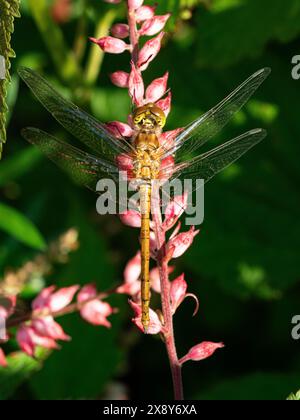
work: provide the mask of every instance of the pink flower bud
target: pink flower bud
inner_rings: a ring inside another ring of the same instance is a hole
[[[161,293],[160,277],[159,270],[156,266],[155,269],[154,267],[150,272],[150,276],[151,288],[157,293]],[[175,267],[173,266],[168,266],[168,273],[170,274],[174,271]]]
[[[195,226],[192,226],[189,231],[181,233],[170,239],[167,245],[166,254],[168,258],[169,259],[173,258],[177,258],[184,254],[186,251],[191,245],[195,236],[199,233],[199,230],[195,230]]]
[[[157,314],[151,308],[149,312],[150,318],[150,324],[147,333],[150,334],[158,334],[162,329],[162,325],[160,320],[159,319]],[[132,320],[139,329],[144,333],[144,329],[142,325],[141,320],[142,313],[141,306],[134,302],[130,300],[129,299],[129,304],[130,304],[134,312],[135,317]]]
[[[181,364],[189,360],[198,361],[200,361],[210,357],[217,349],[225,347],[223,343],[203,342],[191,348],[187,354],[179,361]]]
[[[140,35],[152,36],[155,35],[163,29],[167,21],[171,15],[169,12],[168,14],[164,15],[156,16],[144,22],[139,32]]]
[[[131,97],[134,104],[138,106],[139,106],[143,105],[144,101],[144,85],[140,70],[139,69],[138,71],[132,61],[131,64],[131,72],[129,78],[129,93]]]
[[[140,291],[140,283],[139,279],[141,271],[141,255],[139,251],[127,264],[124,271],[124,283],[117,289],[117,293],[124,293],[133,296],[137,295]]]
[[[32,327],[23,325],[18,329],[16,336],[17,341],[22,351],[32,357],[34,356],[36,347],[39,346],[50,349],[57,349],[58,345],[54,339],[42,336],[36,333]]]
[[[169,131],[167,131],[161,134],[159,140],[162,147],[163,145],[164,150],[169,150],[173,148],[174,146],[174,142],[176,138],[183,130],[183,128],[179,128]]]
[[[107,53],[118,54],[122,53],[125,51],[130,49],[130,46],[127,44],[122,40],[109,36],[98,39],[90,37],[89,39],[94,43],[98,45],[103,51]]]
[[[0,347],[0,366],[5,367],[7,367],[8,363],[7,365],[7,361],[4,353],[2,349]]]
[[[165,32],[161,32],[160,34],[146,42],[142,49],[140,51],[138,59],[138,66],[142,72],[143,71],[146,70],[150,62],[153,61],[159,52],[161,48],[161,42]]]
[[[106,318],[113,313],[113,309],[107,302],[103,302],[95,299],[85,304],[80,311],[82,318],[93,325],[102,326],[109,328],[111,327],[111,324]]]
[[[171,282],[170,294],[172,308],[172,312],[175,313],[177,309],[183,301],[185,299],[187,288],[187,284],[184,278],[184,274],[181,275]]]
[[[118,215],[123,224],[127,225],[127,226],[140,228],[141,226],[141,216],[140,212],[133,210],[129,210],[125,212]]]
[[[50,315],[46,317],[33,319],[31,325],[34,331],[38,334],[42,336],[57,340],[69,341],[71,338],[70,336],[66,335],[62,328]]]
[[[111,82],[115,85],[122,88],[128,88],[129,78],[129,73],[122,71],[117,71],[111,74],[110,75]]]
[[[144,0],[128,0],[128,7],[131,9],[137,9],[142,6],[142,5],[144,2]]]
[[[122,139],[122,137],[130,137],[133,135],[133,131],[131,127],[127,124],[117,121],[111,121],[113,122],[106,123],[105,126],[115,137]]]
[[[146,102],[157,102],[166,92],[169,73],[167,72],[163,77],[155,79],[148,87],[146,91]]]
[[[32,308],[35,312],[35,310],[40,310],[46,308],[48,304],[50,296],[54,291],[56,287],[53,285],[43,289],[37,297],[33,300],[32,304]]]
[[[188,195],[186,192],[184,195],[180,196],[175,196],[173,201],[170,202],[167,206],[165,210],[165,217],[164,221],[162,225],[163,229],[166,231],[172,228],[176,223],[187,207],[188,202]]]
[[[157,106],[161,108],[166,116],[167,117],[170,112],[171,108],[171,104],[172,96],[171,92],[169,92],[166,98],[162,99],[156,103]]]
[[[154,15],[156,8],[156,6],[142,6],[138,8],[135,13],[137,22],[139,23],[143,21],[151,19]]]
[[[129,35],[129,26],[126,24],[119,23],[114,25],[113,25],[111,29],[111,32],[114,37],[124,39],[122,38],[127,38]]]
[[[51,294],[48,301],[47,306],[51,312],[55,312],[59,311],[71,303],[75,294],[79,288],[78,284],[73,286],[59,289],[58,291]]]

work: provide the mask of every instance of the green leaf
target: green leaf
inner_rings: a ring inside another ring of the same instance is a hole
[[[0,202],[0,229],[13,236],[18,240],[31,247],[39,250],[43,250],[46,248],[46,244],[41,234],[29,219],[22,214],[16,210]]]
[[[1,66],[0,75],[4,69],[4,74],[0,78],[0,159],[2,152],[2,145],[6,140],[6,116],[8,108],[6,103],[7,87],[11,80],[9,71],[10,69],[10,58],[14,57],[15,54],[10,45],[11,39],[11,35],[14,30],[14,18],[19,17],[19,0],[0,0],[0,65]],[[4,57],[4,61],[1,57]]]
[[[300,401],[300,389],[296,394],[292,393],[291,393],[287,399],[288,400],[296,400]]]
[[[4,400],[10,397],[19,386],[25,381],[35,372],[41,368],[41,362],[37,360],[33,359],[26,355],[22,352],[17,352],[12,354],[7,357],[8,367],[4,368],[0,367],[0,400]]]

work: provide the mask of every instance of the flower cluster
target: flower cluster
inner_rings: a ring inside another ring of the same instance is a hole
[[[32,312],[28,318],[24,321],[12,318],[17,326],[16,338],[21,350],[33,358],[38,346],[49,349],[59,349],[58,340],[67,341],[71,339],[64,331],[62,327],[53,319],[61,315],[75,311],[79,311],[82,318],[93,325],[102,326],[109,328],[111,325],[107,318],[115,311],[107,302],[102,301],[93,284],[87,284],[79,290],[79,286],[75,285],[57,290],[55,286],[51,286],[43,289],[37,297],[33,301],[31,305]],[[9,327],[9,318],[15,313],[16,297],[5,297],[0,300],[0,319],[8,320]],[[7,362],[3,351],[0,347],[0,366],[6,366]],[[76,292],[76,302],[72,304]],[[7,340],[9,336],[5,336],[3,341]]]

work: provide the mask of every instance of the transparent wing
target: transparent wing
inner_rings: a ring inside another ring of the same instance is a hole
[[[64,170],[78,183],[96,191],[96,185],[99,179],[106,178],[112,179],[117,183],[119,171],[117,167],[110,162],[104,160],[82,151],[38,129],[32,128],[27,128],[22,130],[22,134],[25,139],[36,146],[48,157],[55,163]]]
[[[187,162],[179,164],[172,168],[171,166],[164,168],[162,175],[165,173],[167,178],[172,171],[172,175],[169,179],[169,181],[176,179],[183,181],[185,179],[191,180],[192,186],[192,191],[197,190],[197,180],[202,179],[206,182],[239,158],[255,145],[261,141],[266,137],[267,133],[264,129],[254,129],[215,148],[194,158]]]
[[[106,129],[104,125],[69,101],[64,98],[43,78],[39,74],[28,68],[23,67],[18,70],[20,76],[28,86],[36,97],[61,125],[79,140],[102,157],[113,162],[116,155],[122,153],[130,153],[132,149],[130,142],[124,139],[120,140],[116,138]]]
[[[177,163],[185,160],[190,152],[194,152],[215,135],[228,123],[231,118],[249,99],[271,72],[270,68],[265,68],[255,73],[243,83],[228,96],[217,105],[185,128],[183,132],[181,132],[175,140],[174,145],[164,154],[164,158],[175,153]]]

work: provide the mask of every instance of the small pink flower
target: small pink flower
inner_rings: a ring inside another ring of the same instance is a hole
[[[179,128],[169,131],[167,131],[161,134],[159,139],[160,143],[163,147],[165,150],[169,150],[173,148],[174,146],[174,142],[176,138],[183,130],[183,128]]]
[[[31,325],[35,332],[40,335],[46,337],[56,340],[59,340],[68,341],[72,338],[70,336],[66,335],[62,327],[50,316],[45,317],[33,319]]]
[[[139,23],[143,21],[151,19],[154,15],[156,8],[156,6],[142,6],[138,8],[135,13],[137,22]]]
[[[163,29],[167,21],[171,15],[169,12],[168,14],[164,15],[158,15],[144,22],[139,32],[140,35],[144,35],[151,36],[155,35]]]
[[[129,78],[129,93],[135,105],[139,106],[143,105],[144,101],[144,85],[140,70],[136,69],[136,68],[133,62],[131,62],[131,72]]]
[[[150,272],[150,276],[151,288],[157,293],[161,293],[160,276],[158,267],[154,267]],[[170,274],[174,271],[175,267],[173,266],[168,266],[168,274]]]
[[[99,299],[97,299],[97,292],[95,284],[86,284],[81,290],[78,294],[77,299],[78,303],[83,303],[80,313],[83,319],[90,323],[94,325],[100,326],[104,326],[110,329],[111,324],[106,318],[113,313],[113,309],[107,302],[103,302]],[[84,304],[85,301],[89,301],[88,302]]]
[[[142,5],[144,2],[144,0],[128,0],[128,4],[129,8],[133,9],[137,9],[142,6]]]
[[[2,349],[0,347],[0,366],[5,367],[7,367],[8,363],[7,365],[7,361],[4,353]]]
[[[69,21],[71,16],[72,10],[72,5],[71,0],[55,0],[54,4],[52,5],[51,12],[52,17],[55,22],[60,24],[61,23],[65,23]]]
[[[150,318],[150,324],[147,333],[150,334],[158,334],[162,329],[162,325],[157,314],[151,308],[149,312]],[[141,322],[142,311],[140,305],[130,300],[129,299],[129,304],[130,304],[134,312],[135,317],[132,320],[139,329],[144,333],[144,329]]]
[[[185,193],[184,195],[180,196],[175,196],[173,200],[168,204],[165,210],[165,217],[164,221],[162,225],[163,229],[166,231],[172,228],[176,223],[187,207],[188,194]]]
[[[169,73],[167,72],[163,77],[155,79],[148,87],[146,91],[146,102],[157,102],[166,92]]]
[[[168,259],[175,258],[177,258],[184,254],[186,251],[191,245],[193,241],[195,236],[199,233],[199,230],[195,230],[195,226],[192,226],[189,231],[180,233],[171,239],[169,241],[166,248],[166,254]]]
[[[169,92],[166,98],[160,100],[155,104],[163,110],[166,116],[166,118],[169,114],[171,109],[171,104],[172,96],[171,92]]]
[[[113,25],[111,29],[111,32],[114,37],[124,39],[122,38],[127,38],[129,35],[129,27],[127,24],[119,23],[114,25]]]
[[[139,228],[141,227],[141,213],[135,210],[127,210],[126,212],[119,214],[119,217],[123,224],[127,225],[127,226]]]
[[[175,313],[177,309],[186,297],[187,285],[187,284],[184,278],[184,274],[181,275],[171,282],[170,293],[172,310],[173,314]]]
[[[84,305],[80,312],[82,318],[93,325],[102,326],[109,328],[111,327],[111,324],[106,318],[113,313],[113,309],[107,302],[103,302],[99,300],[92,300]]]
[[[49,308],[51,312],[55,312],[59,311],[71,303],[76,292],[77,292],[79,288],[78,284],[73,286],[67,287],[66,288],[62,288],[50,295],[49,300],[47,306]]]
[[[161,48],[161,43],[164,36],[164,32],[161,32],[160,34],[145,43],[145,44],[142,48],[139,53],[138,62],[138,66],[142,72],[143,71],[146,70],[150,62],[156,57],[159,52]]]
[[[43,309],[48,306],[49,299],[51,295],[54,291],[56,287],[53,285],[43,289],[37,297],[33,300],[32,305],[32,309],[35,310],[39,310]]]
[[[222,343],[207,342],[203,342],[191,348],[187,354],[179,361],[181,364],[189,360],[198,361],[204,360],[204,359],[208,358],[213,355],[216,350],[224,347],[224,344]]]
[[[127,264],[124,271],[124,278],[126,283],[132,283],[138,280],[140,276],[141,272],[141,254],[139,250],[137,253]]]
[[[133,131],[131,127],[127,124],[117,121],[111,121],[113,122],[106,123],[105,126],[115,137],[122,139],[122,137],[130,137],[133,135]]]
[[[117,71],[115,72],[110,74],[110,79],[112,83],[116,86],[123,88],[128,88],[129,80],[129,73],[122,71]]]
[[[39,346],[49,349],[57,349],[58,345],[54,339],[42,336],[36,333],[32,327],[23,325],[18,329],[16,336],[17,341],[22,351],[32,357],[34,356],[36,347]]]
[[[98,45],[103,51],[107,53],[118,54],[122,53],[125,51],[130,49],[130,46],[127,44],[122,40],[114,37],[108,36],[98,39],[92,37],[88,38],[94,43]]]

